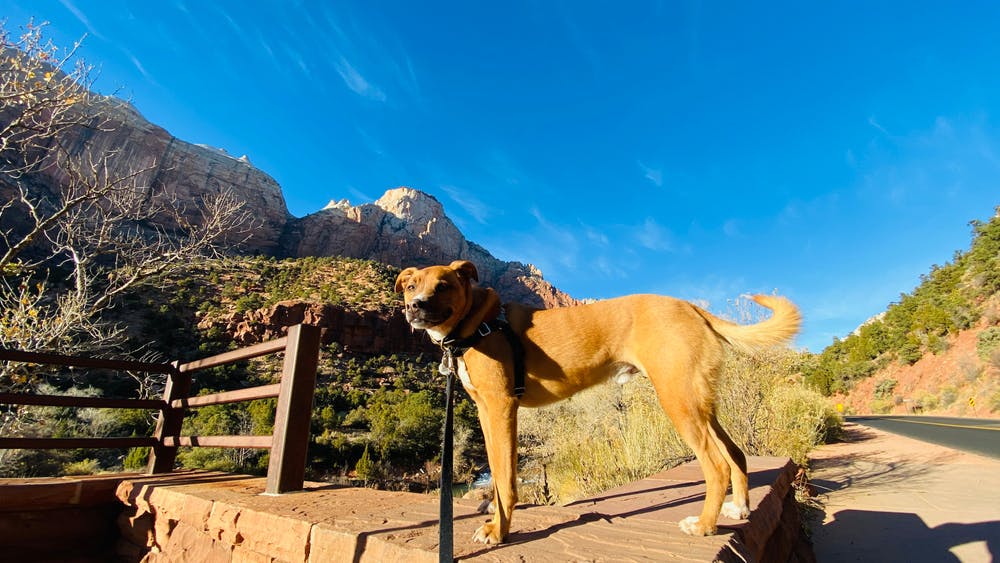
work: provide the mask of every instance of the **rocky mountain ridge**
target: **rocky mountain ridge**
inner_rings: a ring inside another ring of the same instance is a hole
[[[289,222],[283,235],[280,250],[284,256],[345,256],[370,259],[399,267],[416,266],[420,267],[462,259],[472,261],[478,268],[481,284],[496,288],[505,299],[542,307],[571,305],[574,300],[545,281],[540,271],[528,264],[500,261],[482,247],[467,240],[445,213],[442,204],[433,196],[408,187],[400,187],[388,191],[372,204],[352,205],[346,200],[333,202],[321,211]]]
[[[498,260],[485,249],[465,239],[436,198],[418,190],[402,187],[389,190],[375,203],[352,206],[345,200],[299,219],[289,214],[280,185],[269,175],[253,166],[246,156],[235,158],[221,149],[185,142],[145,119],[131,104],[109,98],[96,106],[106,120],[101,127],[80,128],[67,132],[58,140],[83,162],[98,162],[101,155],[113,154],[110,173],[122,176],[141,170],[139,182],[165,190],[182,208],[185,221],[198,225],[200,202],[210,195],[229,189],[244,200],[255,221],[246,241],[236,250],[241,253],[281,257],[342,256],[375,260],[398,267],[421,266],[461,259],[472,260],[480,270],[480,283],[496,288],[506,300],[544,307],[572,304],[576,301],[547,282],[536,268],[526,264]],[[54,194],[67,180],[59,166],[46,166],[31,179],[32,188]],[[173,218],[163,217],[164,226],[170,229],[178,228]]]

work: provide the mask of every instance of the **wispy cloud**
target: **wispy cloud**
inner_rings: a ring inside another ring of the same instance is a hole
[[[421,91],[417,73],[414,64],[397,39],[397,34],[378,21],[369,19],[362,21],[363,14],[349,12],[339,4],[330,4],[318,12],[312,11],[304,17],[306,27],[310,28],[309,36],[315,38],[320,44],[314,49],[329,54],[326,58],[332,68],[350,91],[365,99],[382,103],[392,102],[420,106]]]
[[[361,139],[363,145],[376,155],[380,157],[386,156],[386,152],[382,145],[367,129],[357,125],[355,128]]]
[[[853,169],[857,169],[859,164],[857,157],[852,149],[847,149],[845,152],[844,159],[849,168]]]
[[[723,277],[712,274],[695,279],[683,277],[665,280],[663,287],[658,289],[659,293],[667,294],[696,303],[700,307],[718,314],[725,314],[738,297],[747,291],[746,280],[742,277]]]
[[[662,187],[663,183],[663,173],[661,169],[648,166],[637,160],[637,163],[641,170],[644,176],[643,177],[651,182],[658,187]]]
[[[246,12],[238,9],[231,11],[224,6],[205,3],[204,9],[211,6],[216,16],[224,21],[232,37],[242,45],[246,56],[263,56],[263,60],[280,68],[275,52],[270,40],[264,37],[274,35],[273,30],[261,29],[257,21],[246,18]],[[222,26],[215,25],[208,31],[216,41],[232,44],[233,40],[229,38],[217,38],[225,30]],[[301,55],[296,55],[296,66],[302,69],[305,64]],[[212,17],[210,21],[215,22],[216,18]],[[288,35],[295,37],[293,33]]]
[[[401,54],[397,56],[401,61],[393,59],[390,64],[391,73],[394,81],[405,93],[413,104],[418,107],[422,107],[424,102],[420,85],[414,65],[410,57],[400,49]]]
[[[728,219],[723,225],[722,229],[724,234],[728,237],[733,238],[737,237],[741,235],[740,227],[740,223],[735,219]]]
[[[97,37],[98,39],[105,40],[105,37],[100,32],[99,33],[86,16],[74,3],[69,0],[60,0],[60,3],[78,19],[85,27],[90,35]]]
[[[271,44],[269,39],[266,38],[262,30],[256,30],[256,44],[262,49],[268,60],[271,64],[280,70],[281,66],[275,51]]]
[[[145,68],[139,59],[129,51],[127,49],[121,48],[127,57],[146,80],[153,84],[158,86],[157,82]]]
[[[959,117],[937,116],[928,127],[899,135],[891,135],[874,120],[868,121],[872,126],[887,136],[887,141],[879,145],[868,145],[858,168],[858,197],[881,197],[885,203],[899,206],[915,202],[922,202],[956,200],[962,196],[975,196],[995,191],[994,178],[1000,166],[1000,161],[996,156],[1000,141],[994,133],[994,127],[985,116]]]
[[[571,8],[568,7],[573,4],[569,4],[559,9],[566,9],[566,13],[562,14],[560,20],[564,26],[567,43],[573,47],[580,55],[582,59],[586,62],[594,74],[599,74],[602,68],[602,64],[599,51],[595,48],[593,38],[577,22]]]
[[[546,218],[538,207],[532,207],[531,213],[537,221],[541,232],[539,237],[535,237],[536,255],[541,248],[549,249],[547,260],[567,269],[573,270],[577,268],[580,245],[576,233],[570,228],[558,225]],[[539,240],[546,242],[542,245],[537,245]]]
[[[348,191],[355,199],[355,205],[363,203],[369,203],[375,201],[375,198],[353,186],[349,186]]]
[[[839,192],[824,193],[808,200],[792,199],[782,209],[777,218],[779,223],[783,225],[805,221],[811,221],[827,217],[839,216],[843,207],[842,197]]]
[[[441,185],[440,189],[447,193],[450,199],[460,206],[465,212],[477,222],[481,224],[486,224],[489,216],[492,211],[487,205],[467,192],[453,185]]]
[[[286,44],[282,46],[284,53],[301,72],[307,77],[311,77],[312,72],[301,51],[290,45]]]
[[[644,222],[635,229],[635,237],[640,245],[650,250],[672,252],[676,250],[672,235],[669,230],[659,224],[653,218],[647,218]]]
[[[364,77],[343,55],[339,55],[334,64],[335,69],[349,89],[362,97],[376,101],[382,102],[386,101],[386,94],[377,86]]]
[[[868,123],[874,128],[883,134],[887,137],[892,138],[892,134],[876,120],[874,116],[870,116],[868,119]]]
[[[228,11],[221,7],[216,6],[216,13],[224,19],[234,34],[238,37],[243,40],[244,44],[248,43],[245,40],[246,34],[243,28],[232,16]]]
[[[516,186],[526,184],[539,184],[538,180],[533,178],[519,165],[515,163],[508,153],[502,150],[494,149],[489,151],[483,160],[482,165],[485,172],[494,179],[508,186]]]
[[[609,246],[610,242],[607,234],[592,227],[588,226],[584,226],[584,234],[590,242],[601,247],[605,247]]]

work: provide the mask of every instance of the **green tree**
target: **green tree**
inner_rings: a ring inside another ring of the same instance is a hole
[[[355,471],[358,478],[364,481],[367,486],[368,481],[377,477],[376,472],[376,465],[370,454],[368,445],[366,444],[363,454],[355,466]]]
[[[383,459],[394,456],[412,460],[417,459],[426,460],[433,456],[439,445],[439,436],[444,411],[432,403],[431,393],[424,391],[411,393],[400,390],[388,391],[382,388],[372,397],[367,410],[373,444],[377,447]]]

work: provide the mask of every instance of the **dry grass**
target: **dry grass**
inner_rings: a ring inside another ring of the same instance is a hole
[[[562,504],[583,496],[643,478],[661,469],[678,464],[691,454],[658,404],[651,384],[647,377],[637,377],[623,385],[610,382],[591,388],[555,405],[539,409],[523,409],[519,410],[522,456],[525,462],[521,475],[527,481],[519,491],[524,502]],[[544,464],[547,483],[540,481]]]

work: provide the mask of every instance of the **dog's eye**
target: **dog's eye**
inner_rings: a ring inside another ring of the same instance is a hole
[[[436,291],[440,291],[441,292],[447,291],[451,289],[451,287],[449,284],[445,282],[440,282],[436,287]]]
[[[406,291],[414,291],[415,289],[415,284],[411,284],[413,283],[410,284],[405,287]]]

